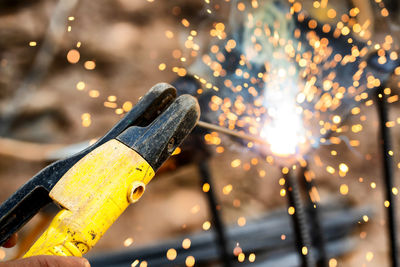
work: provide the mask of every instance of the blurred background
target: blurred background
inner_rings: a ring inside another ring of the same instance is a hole
[[[104,134],[157,82],[174,83],[180,93],[190,93],[199,99],[203,121],[266,140],[267,146],[198,127],[189,139],[156,176],[140,201],[129,208],[108,231],[88,256],[99,266],[120,266],[115,264],[101,265],[108,259],[120,259],[122,266],[227,266],[222,250],[227,250],[230,265],[294,266],[393,266],[389,239],[387,209],[397,203],[399,167],[399,128],[400,120],[398,98],[400,79],[398,56],[400,36],[400,15],[397,1],[341,0],[271,1],[201,0],[127,0],[107,1],[69,0],[11,1],[0,1],[0,200],[4,201],[32,176],[51,162],[70,155]],[[21,256],[54,215],[53,207],[36,216],[20,233],[19,245],[11,249],[0,249],[0,257],[4,260]],[[383,123],[391,135],[390,151],[382,152],[379,107],[381,99],[389,116]],[[387,157],[393,172],[393,184],[389,189],[394,198],[392,204],[388,201],[382,163]],[[300,213],[300,222],[293,218]]]

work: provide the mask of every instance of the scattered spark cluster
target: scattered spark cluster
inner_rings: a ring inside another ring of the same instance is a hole
[[[348,127],[339,125],[346,114],[353,105],[352,114],[359,112],[358,106],[362,103],[368,106],[373,104],[370,94],[368,90],[378,87],[382,81],[372,71],[367,69],[366,55],[373,50],[377,50],[380,65],[387,62],[385,55],[390,52],[390,60],[397,60],[398,54],[392,50],[393,40],[389,34],[381,45],[365,39],[362,44],[354,37],[350,37],[350,33],[362,39],[370,36],[368,21],[361,25],[357,23],[356,17],[359,12],[358,8],[351,9],[348,14],[344,14],[335,27],[330,24],[318,25],[316,20],[307,18],[301,11],[301,3],[293,2],[288,14],[280,14],[279,19],[271,22],[267,20],[277,14],[268,14],[277,9],[273,4],[268,4],[262,9],[257,1],[252,1],[252,5],[247,7],[244,3],[238,2],[237,9],[244,14],[246,9],[252,9],[243,16],[245,28],[239,48],[232,52],[242,53],[237,56],[239,61],[237,67],[230,76],[222,66],[231,53],[238,45],[234,39],[229,39],[220,23],[216,23],[214,34],[209,34],[224,40],[222,44],[211,46],[210,53],[202,57],[203,64],[209,67],[216,83],[223,83],[224,91],[230,91],[232,96],[224,97],[217,93],[211,98],[210,109],[219,114],[218,123],[231,129],[245,130],[249,133],[263,137],[271,144],[270,149],[273,154],[287,156],[306,153],[298,147],[308,142],[315,147],[322,143],[341,143],[341,138],[331,136],[327,141],[326,136],[336,133],[342,134],[350,130],[355,133],[361,132],[363,128],[361,123]],[[195,74],[195,76],[206,88],[218,91],[221,86],[216,86]],[[303,23],[308,20],[307,29],[300,30],[294,26],[294,20]],[[327,10],[327,18],[336,18],[336,11],[332,8]],[[333,41],[316,33],[318,26],[323,33],[332,35]],[[316,1],[313,6],[318,9],[326,8],[326,3]],[[219,145],[217,134],[214,139],[206,138],[207,143]],[[342,51],[337,51],[339,43],[345,42],[349,45]],[[355,147],[359,145],[359,140],[350,140],[350,145]],[[354,73],[351,77],[343,77],[343,71]],[[398,101],[397,95],[392,95],[390,102]],[[245,95],[251,95],[252,103]],[[249,142],[248,147],[254,147],[253,143]],[[360,117],[360,121],[365,121],[366,117]],[[394,121],[387,124],[394,125]]]
[[[272,2],[252,0],[253,1],[236,1],[231,4],[237,8],[232,12],[234,19],[241,18],[244,29],[239,38],[226,31],[228,27],[234,31],[235,25],[226,25],[221,22],[215,22],[209,33],[211,38],[216,38],[215,44],[211,45],[208,53],[198,59],[209,72],[197,72],[195,68],[188,68],[202,86],[197,92],[200,98],[204,94],[211,95],[209,105],[210,111],[215,114],[215,123],[233,130],[243,131],[264,138],[271,144],[265,160],[270,164],[282,164],[281,157],[293,157],[303,166],[307,165],[303,155],[322,144],[337,145],[347,140],[343,137],[346,133],[361,134],[367,117],[361,114],[362,106],[372,106],[375,100],[375,91],[387,78],[367,65],[368,57],[371,53],[378,53],[378,63],[382,65],[398,58],[392,36],[386,35],[383,42],[375,42],[371,39],[370,20],[359,22],[356,17],[361,11],[356,6],[344,14],[340,14],[325,1],[313,1],[314,11],[325,18],[326,23],[319,23],[302,10],[302,3],[289,0],[290,7],[288,13],[282,14]],[[315,155],[314,160],[317,166],[324,167],[329,174],[344,178],[349,172],[348,164],[342,162],[336,166],[324,165],[319,157]],[[206,143],[216,146],[216,153],[224,153],[224,148],[218,133],[213,132],[204,136]],[[244,164],[241,159],[235,159],[230,163],[233,169],[241,166],[245,171],[258,164],[258,159]],[[388,103],[398,102],[398,95],[394,94],[390,88],[384,88]],[[340,195],[347,195],[351,192],[348,184],[342,182],[339,188]],[[380,0],[376,1],[382,17],[388,17],[388,11]],[[346,142],[351,149],[360,146],[360,140],[354,137]],[[311,199],[318,204],[320,199],[317,189],[314,186],[310,193]],[[360,122],[351,125],[342,124],[350,116],[356,116]],[[230,183],[221,188],[224,195],[228,195],[234,189]],[[239,246],[233,251],[240,263],[244,261],[245,255],[237,250]],[[247,223],[245,217],[240,217],[237,222],[240,227]],[[374,253],[368,252],[365,257],[368,262],[372,261]],[[180,67],[172,67],[173,72],[187,73]],[[337,260],[333,258],[329,260],[329,266],[337,266]],[[394,127],[398,120],[386,123],[386,127]],[[296,212],[294,207],[288,207],[288,214],[292,215]],[[249,141],[246,146],[252,148],[257,145]],[[308,252],[308,247],[303,247],[302,252],[305,256]],[[394,70],[394,75],[400,75],[400,67]],[[337,150],[331,150],[331,156],[338,156]],[[376,182],[370,182],[371,189],[376,189]],[[279,195],[286,196],[286,190],[282,188]],[[282,177],[278,183],[283,186],[286,180]],[[249,261],[254,261],[255,255],[250,253]],[[282,174],[288,173],[288,167],[283,167]],[[390,204],[386,199],[383,205],[387,208]],[[310,170],[307,176],[314,177],[314,173]],[[265,171],[260,170],[260,177],[265,176]],[[398,190],[395,186],[392,193],[397,195]],[[368,216],[364,215],[363,222],[368,222]],[[230,64],[236,60],[233,71]],[[362,232],[359,237],[365,238],[366,234]],[[165,70],[167,66],[163,63],[161,70]],[[193,47],[185,43],[186,48],[190,49]],[[189,36],[187,40],[193,41],[193,36]],[[366,155],[366,160],[371,160],[370,155]],[[362,183],[364,179],[360,177],[358,182]],[[190,23],[182,24],[188,28]],[[393,156],[393,150],[388,155]]]

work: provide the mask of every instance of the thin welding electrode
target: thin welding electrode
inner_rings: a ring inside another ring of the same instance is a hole
[[[202,121],[198,121],[197,126],[207,129],[223,133],[229,135],[246,140],[247,140],[261,144],[265,145],[269,145],[266,141],[261,138],[251,135],[242,133],[220,126]]]

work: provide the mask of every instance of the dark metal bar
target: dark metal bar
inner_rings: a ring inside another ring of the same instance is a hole
[[[76,6],[78,4],[78,0],[74,0],[70,1],[58,1],[56,6],[52,13],[49,21],[49,25],[40,48],[30,69],[22,81],[20,86],[15,90],[14,95],[11,100],[7,102],[0,117],[0,135],[3,136],[7,134],[21,107],[29,102],[32,91],[36,90],[38,86],[50,69],[52,63],[56,53],[61,45],[65,31],[65,28],[68,22],[67,17]]]
[[[393,267],[399,267],[398,250],[399,246],[398,244],[397,231],[396,208],[396,200],[395,196],[392,192],[392,188],[394,187],[394,182],[393,159],[389,154],[389,152],[392,148],[390,133],[389,128],[386,127],[386,124],[389,120],[389,113],[387,105],[387,97],[384,93],[384,87],[380,87],[377,91],[377,108],[379,119],[380,134],[379,141],[382,151],[382,166],[383,176],[385,184],[385,199],[390,203],[387,209],[387,214],[388,232],[390,243],[390,250],[392,262]]]
[[[318,200],[312,197],[314,193],[313,190],[316,190],[315,182],[310,175],[308,169],[308,165],[304,166],[306,167],[301,167],[299,175],[302,180],[304,184],[305,189],[307,192],[307,212],[309,216],[310,226],[313,230],[311,234],[312,242],[314,246],[318,251],[318,257],[317,266],[322,267],[328,266],[328,261],[326,249],[326,243],[324,234],[321,223],[321,214]]]
[[[302,260],[302,267],[312,267],[316,266],[315,261],[311,252],[311,241],[306,214],[302,203],[299,188],[298,182],[291,172],[286,173],[288,174],[284,174],[286,191],[287,193],[289,207],[293,207],[295,211],[293,215],[291,215],[295,236],[295,240],[296,246],[298,253]],[[307,251],[303,251],[306,247]]]
[[[208,160],[204,160],[199,162],[198,167],[202,180],[202,185],[208,183],[210,186],[209,190],[206,193],[207,199],[212,217],[212,224],[216,232],[218,246],[220,257],[221,263],[222,261],[224,267],[230,267],[231,263],[230,259],[231,257],[228,251],[228,247],[226,235],[225,228],[218,210],[217,209],[218,203],[215,195],[213,189],[212,179],[209,165],[207,161]]]
[[[257,256],[256,262],[247,264],[251,266],[274,267],[300,266],[301,260],[297,255],[297,249],[293,246],[294,236],[291,220],[287,214],[287,210],[280,209],[262,215],[260,218],[248,221],[243,228],[236,225],[230,225],[226,227],[226,235],[230,245],[240,243],[243,253],[247,254],[255,252]],[[184,237],[178,237],[142,247],[134,246],[126,250],[118,250],[111,252],[99,252],[88,256],[92,267],[128,266],[137,259],[145,261],[152,267],[168,267],[185,266],[185,258],[190,255],[195,257],[197,266],[212,266],[219,257],[219,253],[213,231],[203,231],[184,236],[192,241],[190,249],[184,249],[181,244]],[[372,209],[366,206],[361,208],[350,208],[338,199],[321,207],[321,212],[324,218],[322,225],[326,239],[327,252],[329,257],[335,257],[354,250],[356,246],[351,237],[360,222],[365,223],[361,218],[365,215],[372,216]],[[173,248],[178,252],[175,260],[171,261],[166,258],[166,250]],[[286,240],[281,240],[282,233],[286,236]],[[237,266],[247,266],[246,263],[241,263]],[[274,262],[268,264],[268,259]],[[333,245],[340,242],[339,246]]]
[[[398,15],[397,13],[399,10],[400,5],[399,4],[398,0],[388,0],[384,1],[385,5],[389,10],[392,16],[394,16]]]

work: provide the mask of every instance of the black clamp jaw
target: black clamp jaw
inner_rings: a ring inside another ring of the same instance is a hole
[[[53,201],[48,194],[66,172],[87,154],[111,139],[116,139],[133,149],[143,157],[156,172],[196,125],[200,115],[200,111],[196,98],[185,94],[176,99],[176,89],[167,83],[159,83],[151,88],[149,92],[141,98],[137,104],[105,135],[95,143],[82,151],[68,158],[60,160],[44,168],[20,188],[0,206],[0,245],[4,244],[12,234],[17,231],[45,206]]]

